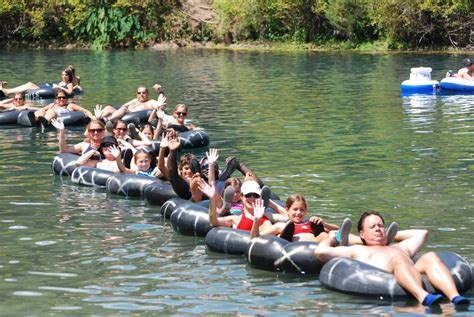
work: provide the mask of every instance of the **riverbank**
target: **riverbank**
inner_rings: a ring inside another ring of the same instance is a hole
[[[125,50],[148,50],[155,51],[179,49],[210,49],[227,50],[250,51],[270,51],[293,52],[332,52],[330,51],[339,52],[366,53],[375,54],[414,54],[467,54],[465,53],[473,54],[474,50],[474,45],[461,48],[450,47],[431,49],[412,49],[390,48],[386,42],[376,42],[357,44],[345,42],[328,42],[320,44],[310,43],[274,42],[250,41],[227,44],[220,42],[206,41],[208,42],[200,42],[181,40],[170,41],[157,43],[150,43],[149,45],[132,49],[122,49]],[[66,44],[53,42],[48,44],[40,43],[11,43],[5,47],[8,49],[23,49],[42,50],[46,49],[57,50],[92,50],[91,46],[81,43],[72,43]]]

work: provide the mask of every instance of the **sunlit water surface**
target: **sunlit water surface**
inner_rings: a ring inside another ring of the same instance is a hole
[[[283,198],[292,193],[301,193],[307,197],[311,212],[337,224],[348,216],[355,221],[362,212],[369,209],[381,210],[387,221],[397,221],[401,228],[428,228],[431,236],[424,250],[450,250],[474,261],[472,234],[474,227],[474,167],[473,134],[474,96],[400,96],[399,83],[409,77],[409,68],[417,66],[432,66],[434,79],[440,79],[447,69],[455,69],[464,56],[424,55],[366,55],[335,53],[282,53],[197,50],[172,50],[155,52],[0,51],[0,80],[7,80],[10,88],[30,80],[37,83],[59,80],[62,67],[72,62],[81,78],[86,92],[77,102],[91,110],[97,103],[117,105],[132,99],[137,85],[161,83],[168,97],[169,109],[178,102],[190,105],[190,117],[209,132],[212,146],[219,149],[221,167],[226,156],[237,155]],[[423,314],[429,312],[412,300],[391,301],[346,295],[323,288],[315,276],[297,276],[251,269],[243,257],[218,254],[207,251],[202,238],[179,236],[159,214],[159,207],[148,205],[140,199],[127,199],[109,194],[105,190],[76,186],[68,180],[53,175],[50,164],[57,151],[57,133],[34,128],[1,127],[0,132],[0,275],[0,315],[147,315],[238,314],[242,315],[373,314]],[[80,141],[82,130],[68,131],[70,141]],[[453,306],[447,303],[440,308],[447,314],[455,312]]]

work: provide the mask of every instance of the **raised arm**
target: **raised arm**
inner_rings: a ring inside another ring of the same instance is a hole
[[[260,221],[264,214],[265,209],[263,199],[259,198],[252,203],[252,204],[254,215],[254,219],[251,230],[250,239],[256,238],[256,237],[260,236]]]
[[[168,135],[168,143],[169,153],[167,163],[169,178],[171,184],[175,192],[180,198],[187,199],[191,199],[192,196],[188,182],[180,176],[178,171],[177,156],[177,152],[180,147],[180,141],[175,133],[169,130]]]
[[[402,230],[397,233],[394,240],[401,242],[397,245],[407,252],[410,257],[414,256],[417,252],[421,250],[428,237],[428,231],[423,229],[411,229],[407,230]]]
[[[314,253],[317,258],[321,261],[326,262],[336,257],[353,258],[354,256],[352,247],[340,246],[336,246],[336,231],[330,231],[327,239],[325,239],[319,243]]]
[[[217,162],[219,155],[218,157],[218,153],[217,149],[213,148],[210,148],[209,151],[206,152],[206,156],[208,161],[209,168],[208,166],[208,183],[210,184],[215,182],[215,163]]]
[[[165,153],[166,149],[168,146],[167,137],[167,133],[164,133],[161,140],[159,150],[157,162],[158,169],[159,169],[163,176],[166,180],[169,180],[169,173],[166,165],[165,158]]]
[[[121,153],[120,148],[114,145],[110,147],[110,151],[113,157],[115,158],[117,165],[118,168],[121,173],[135,173],[135,171],[126,167],[123,163],[122,159],[121,158]]]
[[[217,227],[219,226],[232,227],[233,221],[234,216],[218,217],[216,207],[220,197],[215,187],[214,183],[208,185],[202,178],[197,181],[199,190],[203,193],[208,196],[210,200],[208,212],[209,222],[211,226]]]
[[[73,153],[77,154],[81,153],[82,148],[80,144],[74,145],[69,145],[66,143],[64,122],[60,121],[52,118],[51,123],[58,131],[58,141],[59,149],[60,153]]]

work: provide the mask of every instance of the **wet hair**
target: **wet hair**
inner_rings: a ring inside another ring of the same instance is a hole
[[[67,67],[67,68],[64,69],[63,72],[66,73],[67,76],[70,83],[72,83],[74,76],[74,75],[71,69]]]
[[[102,129],[106,130],[105,129],[105,125],[102,120],[97,120],[91,120],[86,127],[84,134],[85,138],[85,141],[90,141],[89,136],[89,130],[91,125],[96,124],[100,125]]]
[[[193,159],[194,155],[190,153],[183,154],[180,158],[178,165],[178,170],[180,170],[186,165],[191,166],[191,160]]]
[[[368,216],[375,215],[381,218],[381,219],[384,225],[385,224],[384,220],[382,216],[379,212],[373,210],[365,212],[361,215],[361,216],[358,223],[358,231],[360,231],[363,229],[363,225],[365,220]]]
[[[305,209],[307,209],[307,205],[306,200],[303,195],[297,194],[293,194],[289,196],[288,197],[285,203],[285,208],[288,209],[296,202],[303,202]]]
[[[234,187],[241,187],[242,183],[241,180],[235,177],[229,177],[229,178],[225,180],[224,185],[224,189],[231,185]]]

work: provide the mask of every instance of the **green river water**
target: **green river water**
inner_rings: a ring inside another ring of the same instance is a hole
[[[85,93],[77,102],[91,110],[97,103],[117,105],[132,99],[137,85],[162,83],[170,108],[180,102],[190,105],[190,118],[209,133],[212,147],[218,147],[220,167],[228,155],[237,156],[257,173],[283,199],[291,193],[301,193],[307,198],[310,212],[338,224],[347,216],[356,221],[363,210],[376,209],[383,213],[387,221],[398,221],[400,228],[427,228],[431,234],[423,251],[449,250],[474,261],[474,245],[471,234],[474,228],[474,95],[433,95],[401,97],[399,84],[409,76],[411,67],[428,66],[433,68],[432,78],[440,80],[447,69],[456,69],[464,56],[389,54],[246,52],[180,49],[165,51],[109,52],[0,50],[0,80],[6,80],[11,87],[30,81],[38,83],[60,80],[61,69],[72,62],[81,78]],[[78,186],[52,173],[50,164],[58,149],[56,131],[3,126],[0,130],[0,316],[44,316],[269,315],[273,316],[371,314],[424,314],[428,312],[413,300],[388,301],[348,295],[329,290],[321,285],[316,276],[300,276],[251,269],[243,257],[218,254],[206,250],[203,238],[185,237],[174,232],[169,222],[161,218],[158,206],[151,206],[140,199],[129,199],[109,194],[105,190]],[[469,311],[457,311],[447,302],[440,307],[447,314],[472,315]],[[82,129],[68,131],[68,140],[80,141]]]

